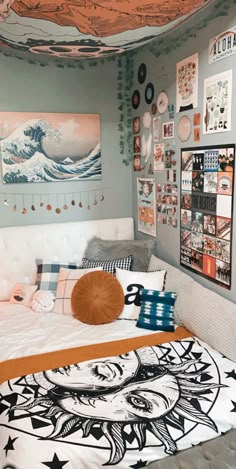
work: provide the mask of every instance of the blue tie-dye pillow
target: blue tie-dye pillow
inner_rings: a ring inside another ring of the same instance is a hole
[[[141,307],[138,320],[136,324],[137,327],[153,330],[157,330],[163,331],[174,332],[175,329],[174,324],[174,305],[176,300],[177,294],[173,292],[169,292],[146,289],[142,289],[140,293],[141,301]]]

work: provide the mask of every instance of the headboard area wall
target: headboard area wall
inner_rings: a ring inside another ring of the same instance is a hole
[[[35,259],[38,258],[51,261],[78,262],[82,259],[88,240],[94,236],[104,239],[121,240],[134,239],[134,231],[133,218],[123,218],[96,220],[62,223],[8,227],[0,228],[0,301],[7,299],[15,283],[21,282],[30,284],[34,282],[36,271]]]

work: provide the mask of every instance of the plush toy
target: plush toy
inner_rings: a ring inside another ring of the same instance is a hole
[[[51,312],[53,309],[54,305],[55,295],[52,291],[48,290],[39,290],[34,293],[31,305],[32,310],[35,312],[39,313],[46,312]]]

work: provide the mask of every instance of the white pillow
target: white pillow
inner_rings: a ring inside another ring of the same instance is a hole
[[[213,348],[224,355],[228,358],[236,362],[236,304],[232,302],[194,281],[194,286],[191,292],[186,291],[186,307],[182,313],[182,318],[184,326],[194,334]]]
[[[165,285],[165,291],[173,292],[177,292],[177,297],[174,309],[174,315],[175,323],[179,325],[183,323],[183,311],[185,316],[188,312],[188,308],[186,305],[186,291],[191,292],[194,284],[194,280],[188,275],[181,271],[180,269],[176,268],[153,255],[152,254],[149,265],[148,271],[151,271],[161,269],[166,269],[167,273]]]
[[[129,271],[118,268],[116,268],[116,277],[122,286],[125,298],[125,305],[123,310],[119,318],[133,320],[137,320],[139,316],[140,308],[140,292],[141,288],[163,291],[165,282],[166,270],[161,270],[157,272],[143,272]]]
[[[61,267],[59,271],[58,278],[55,303],[54,307],[52,312],[54,313],[68,315],[74,315],[71,306],[71,297],[72,291],[75,285],[80,278],[88,272],[99,271],[103,270],[102,267],[91,268],[85,269],[67,269]]]
[[[31,302],[33,295],[37,289],[37,285],[32,285],[21,283],[16,283],[13,289],[11,297],[9,301],[12,304],[18,304],[23,305],[29,307],[31,306]]]

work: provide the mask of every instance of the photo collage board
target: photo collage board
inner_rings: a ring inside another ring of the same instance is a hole
[[[232,242],[234,173],[235,163],[235,144],[189,148],[181,149],[181,178],[180,182],[181,194],[180,239],[180,264],[187,268],[228,289],[231,289],[231,264]]]

